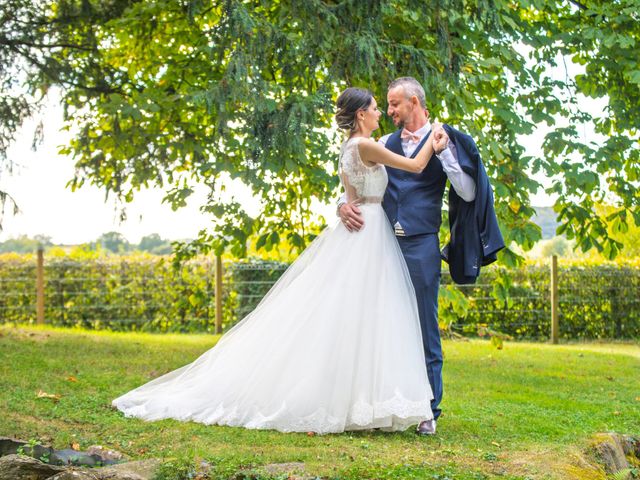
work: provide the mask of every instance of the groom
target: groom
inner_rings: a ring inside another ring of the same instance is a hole
[[[461,168],[455,143],[449,140],[448,147],[432,158],[423,172],[417,174],[386,167],[389,180],[383,203],[384,209],[393,227],[408,267],[417,298],[428,377],[434,397],[431,403],[434,419],[421,422],[415,432],[421,435],[435,435],[437,419],[441,412],[439,405],[443,395],[442,372],[443,359],[438,322],[438,294],[441,271],[441,257],[438,237],[441,221],[442,202],[447,178],[462,202],[473,202],[476,196],[476,180]],[[413,77],[402,77],[393,81],[388,88],[388,114],[399,129],[394,133],[382,137],[379,142],[395,153],[409,157],[414,157],[432,132],[423,87]],[[338,208],[341,220],[349,231],[358,231],[363,225],[363,218],[357,204],[345,203],[342,198]],[[445,125],[449,137],[458,132]]]

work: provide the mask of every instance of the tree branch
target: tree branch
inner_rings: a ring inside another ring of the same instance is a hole
[[[14,45],[7,45],[11,50],[24,58],[34,66],[40,70],[57,83],[74,87],[91,92],[104,94],[115,93],[126,95],[124,91],[120,89],[116,89],[108,87],[103,87],[82,85],[72,81],[61,78],[58,74],[45,65],[40,62],[27,53],[18,48]]]
[[[587,6],[582,3],[581,3],[576,0],[569,0],[570,3],[574,5],[583,10],[587,10],[588,8]]]
[[[22,39],[18,40],[12,40],[5,37],[0,37],[0,45],[13,46],[22,46],[22,45],[35,48],[45,48],[49,49],[54,48],[69,48],[86,51],[93,51],[93,48],[80,45],[70,44],[65,43],[49,44],[43,44],[30,42],[26,40]]]

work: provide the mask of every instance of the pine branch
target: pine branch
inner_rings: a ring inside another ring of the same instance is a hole
[[[30,42],[24,39],[16,40],[12,40],[5,37],[0,37],[0,45],[13,46],[21,46],[21,45],[34,48],[52,49],[53,48],[68,48],[85,51],[94,51],[93,47],[88,47],[80,45],[71,44],[63,43],[49,44],[45,44]]]
[[[62,85],[66,85],[81,89],[90,92],[104,94],[117,93],[126,96],[126,94],[123,90],[109,87],[91,86],[80,84],[71,80],[61,78],[59,74],[46,65],[43,64],[24,51],[14,45],[7,45],[13,52],[27,60],[30,63],[44,73],[55,82]]]

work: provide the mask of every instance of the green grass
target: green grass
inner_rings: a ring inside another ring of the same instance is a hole
[[[255,469],[270,463],[304,462],[304,474],[331,478],[506,479],[605,478],[583,462],[583,454],[593,433],[609,431],[640,435],[640,346],[627,344],[577,344],[556,346],[526,343],[507,343],[502,351],[483,341],[445,341],[445,385],[444,414],[438,424],[438,435],[432,438],[418,438],[410,431],[400,433],[366,432],[316,436],[203,425],[169,420],[148,423],[135,419],[126,419],[109,405],[113,398],[155,377],[192,361],[216,342],[217,337],[202,335],[169,335],[99,332],[45,328],[4,326],[0,330],[0,435],[40,440],[62,449],[76,442],[83,449],[95,443],[124,452],[135,459],[153,457],[168,461],[164,478],[180,478],[178,472],[204,459],[213,464],[212,477],[226,478],[241,468]],[[58,402],[37,397],[38,390],[62,396]]]

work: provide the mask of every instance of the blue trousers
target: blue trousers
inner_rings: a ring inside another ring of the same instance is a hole
[[[429,381],[434,397],[431,403],[431,408],[436,420],[442,411],[439,407],[443,393],[442,371],[443,361],[441,342],[438,321],[438,294],[441,272],[441,262],[438,234],[423,234],[405,237],[396,236],[405,259],[416,294],[422,333],[422,339]]]

